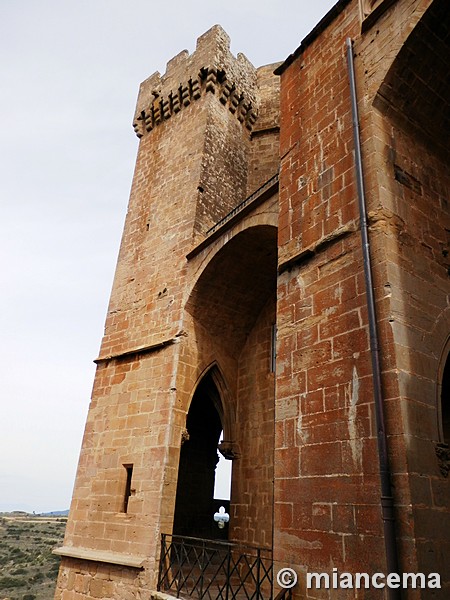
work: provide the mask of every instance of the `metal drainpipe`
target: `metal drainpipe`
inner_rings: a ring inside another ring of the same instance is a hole
[[[373,377],[373,385],[381,484],[381,502],[385,544],[386,562],[388,573],[400,573],[395,528],[395,522],[394,505],[391,484],[391,476],[387,446],[387,436],[385,426],[381,380],[380,355],[376,323],[376,317],[368,232],[368,225],[361,154],[359,124],[353,55],[353,44],[351,38],[346,39],[349,80],[351,96],[355,161],[362,245],[369,327],[371,356]],[[401,598],[400,589],[388,588],[388,597],[392,600],[397,600]]]

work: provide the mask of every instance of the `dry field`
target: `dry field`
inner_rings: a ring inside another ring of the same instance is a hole
[[[67,519],[63,517],[40,517],[29,515],[18,515],[12,513],[0,515],[0,600],[53,600],[60,558],[52,554],[52,548],[62,545],[65,527]]]

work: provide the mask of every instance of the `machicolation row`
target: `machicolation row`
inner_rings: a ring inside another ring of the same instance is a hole
[[[224,70],[213,67],[203,67],[196,78],[190,78],[188,82],[180,85],[178,89],[170,92],[167,96],[162,96],[157,90],[153,91],[154,100],[148,108],[142,111],[133,124],[136,135],[140,138],[155,127],[179,112],[184,107],[188,106],[207,92],[217,93],[221,103],[228,108],[250,132],[257,118],[257,113],[251,102],[246,99],[244,94],[239,91],[234,83],[227,78]]]

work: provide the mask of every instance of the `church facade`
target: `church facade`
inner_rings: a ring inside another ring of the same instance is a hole
[[[218,599],[241,597],[269,600],[281,592],[279,570],[291,568],[299,578],[291,591],[295,598],[448,598],[450,587],[448,556],[450,548],[450,350],[449,83],[448,72],[450,21],[446,0],[340,0],[285,62],[256,68],[242,55],[232,56],[227,34],[217,25],[199,38],[194,53],[181,52],[168,63],[165,75],[155,74],[141,84],[133,126],[141,142],[93,390],[64,544],[56,594],[56,599],[145,599],[172,596]],[[440,587],[335,589],[308,587],[308,573],[418,573],[439,575]],[[233,465],[230,501],[213,498],[218,452]]]

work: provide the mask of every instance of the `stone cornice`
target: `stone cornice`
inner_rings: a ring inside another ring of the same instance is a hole
[[[208,93],[216,94],[220,102],[251,132],[257,117],[256,109],[250,101],[234,82],[228,79],[224,70],[209,66],[201,67],[197,76],[192,77],[186,82],[166,95],[162,95],[156,89],[153,93],[154,99],[149,105],[136,116],[133,125],[136,135],[140,138],[159,125],[173,117],[186,107]]]
[[[121,359],[129,357],[133,357],[138,354],[147,354],[156,351],[158,351],[167,346],[177,342],[180,336],[184,335],[182,331],[174,337],[166,339],[161,340],[149,345],[132,348],[116,354],[111,354],[94,359],[93,363],[99,364],[113,360]]]

